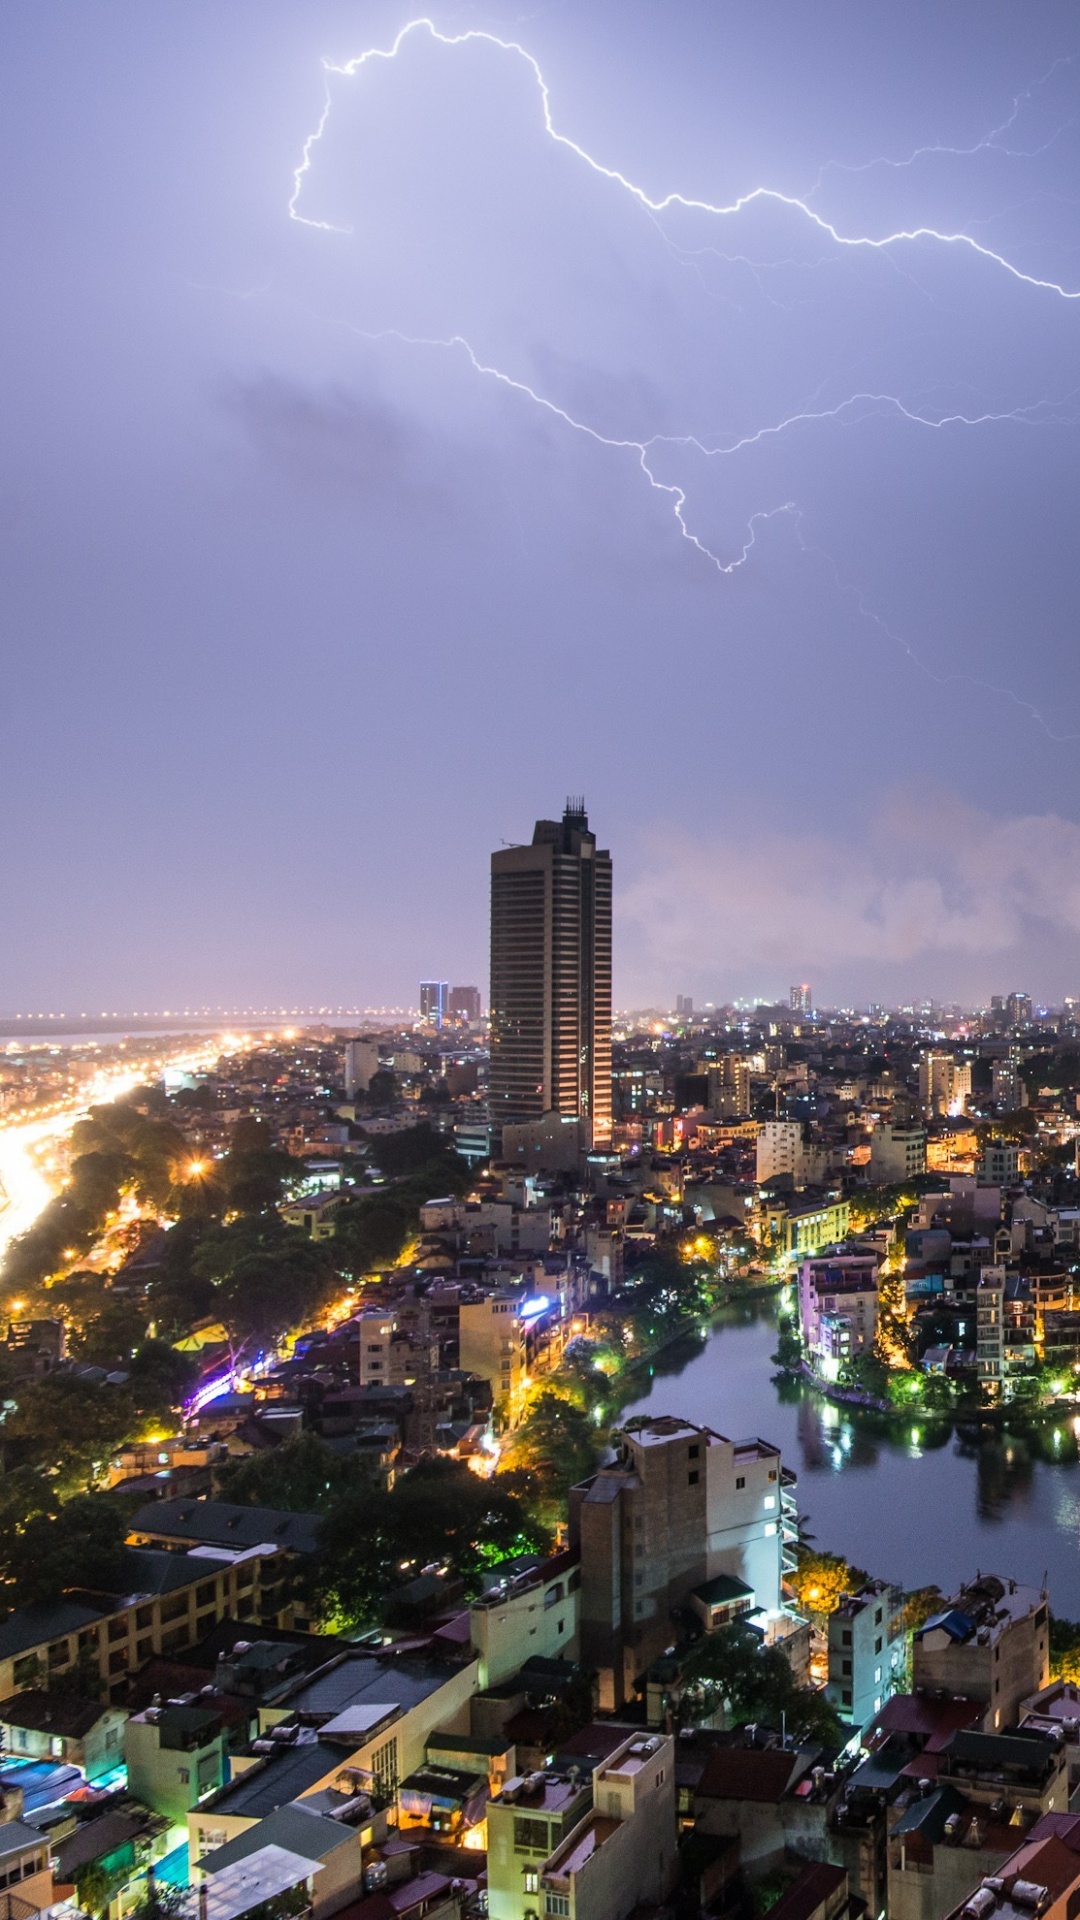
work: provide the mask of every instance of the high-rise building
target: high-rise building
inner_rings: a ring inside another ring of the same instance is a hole
[[[594,1142],[609,1137],[611,1125],[612,862],[609,852],[598,848],[582,800],[568,800],[562,821],[537,821],[531,845],[503,847],[491,856],[491,1036],[490,1103],[493,1126],[538,1119],[549,1113],[582,1120]]]
[[[677,1019],[691,1019],[694,1009],[693,997],[681,994],[676,996],[675,1010]]]
[[[358,1091],[366,1092],[374,1075],[379,1070],[380,1062],[378,1044],[374,1038],[357,1038],[346,1042],[344,1052],[344,1081],[346,1096],[351,1099]]]
[[[481,997],[479,989],[474,986],[454,986],[450,989],[448,1003],[448,1014],[451,1019],[467,1024],[474,1024],[480,1021],[481,1013]]]
[[[812,991],[811,987],[807,982],[791,986],[789,993],[789,1007],[792,1012],[808,1015],[813,1011]]]
[[[1013,1027],[1023,1027],[1031,1024],[1032,1012],[1031,996],[1025,992],[1015,991],[1008,995],[1005,1005],[1008,1024]]]
[[[441,1029],[448,1010],[449,983],[436,981],[425,981],[420,983],[420,1012],[421,1020]]]
[[[919,1064],[919,1086],[920,1102],[924,1118],[963,1115],[971,1092],[971,1065],[942,1050],[927,1050],[921,1054]]]

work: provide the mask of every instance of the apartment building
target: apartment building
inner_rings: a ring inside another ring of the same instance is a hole
[[[967,1893],[960,1905],[947,1916],[947,1920],[960,1920],[961,1913],[971,1920],[1032,1920],[1036,1913],[1040,1920],[1070,1920],[1080,1908],[1080,1816],[1055,1814],[1044,1815],[1031,1828],[1022,1843],[1003,1861],[992,1876],[985,1877]]]
[[[201,1706],[171,1704],[151,1707],[129,1718],[124,1731],[124,1748],[129,1790],[148,1807],[175,1822],[183,1822],[190,1810],[224,1783],[226,1742],[221,1715]]]
[[[942,1920],[982,1878],[1000,1876],[1019,1835],[1045,1817],[1067,1813],[1067,1781],[1064,1755],[1053,1741],[960,1731],[953,1734],[938,1760],[936,1781],[914,1787],[890,1828],[887,1845],[886,1907],[890,1920]]]
[[[926,1171],[926,1132],[922,1126],[902,1126],[884,1123],[871,1130],[869,1176],[872,1185],[901,1184]]]
[[[482,1301],[462,1304],[460,1310],[460,1368],[490,1382],[496,1412],[512,1423],[519,1415],[523,1406],[527,1373],[525,1330],[526,1322],[520,1310],[521,1303],[515,1296],[501,1292],[490,1295]]]
[[[677,1873],[674,1740],[670,1735],[643,1737],[636,1733],[594,1770],[592,1786],[593,1809],[543,1865],[539,1878],[544,1914],[565,1920],[622,1920],[640,1906],[658,1906],[673,1889]]]
[[[673,1888],[676,1870],[675,1766],[673,1738],[625,1728],[625,1736],[590,1770],[574,1765],[563,1772],[535,1774],[507,1781],[500,1796],[488,1802],[488,1912],[491,1920],[536,1920],[540,1914],[555,1920],[623,1920],[640,1904],[659,1904]]]
[[[836,1254],[804,1259],[799,1270],[798,1287],[800,1330],[810,1362],[823,1377],[835,1381],[842,1363],[872,1350],[876,1328],[878,1256]]]
[[[1037,1358],[1037,1306],[1031,1287],[1021,1275],[1008,1272],[1003,1266],[987,1265],[981,1269],[976,1295],[977,1321],[977,1356],[979,1381],[994,1399],[1009,1399],[1014,1391],[1016,1378],[1032,1370]]]
[[[150,1659],[193,1646],[221,1620],[233,1619],[285,1628],[294,1625],[295,1607],[285,1583],[287,1556],[277,1544],[266,1543],[213,1558],[193,1553],[130,1549],[125,1558],[124,1594],[70,1597],[15,1610],[0,1626],[0,1699],[39,1685],[43,1677],[53,1680],[73,1668],[80,1659],[93,1659],[106,1693],[123,1688],[129,1674]]]
[[[914,1689],[941,1690],[984,1704],[984,1729],[996,1733],[1016,1723],[1022,1702],[1046,1686],[1049,1675],[1047,1599],[1044,1591],[991,1575],[980,1575],[914,1633],[912,1652]]]
[[[906,1644],[902,1590],[885,1582],[873,1582],[856,1594],[845,1596],[828,1620],[828,1679],[825,1695],[842,1720],[858,1730],[865,1730],[893,1693],[904,1686]]]
[[[582,1662],[599,1670],[601,1706],[614,1709],[634,1696],[634,1682],[678,1635],[674,1612],[691,1606],[694,1593],[723,1573],[737,1578],[763,1626],[780,1617],[783,1544],[780,1453],[759,1438],[736,1443],[706,1428],[671,1416],[633,1422],[612,1436],[618,1458],[570,1494],[570,1543],[581,1554],[580,1643]]]

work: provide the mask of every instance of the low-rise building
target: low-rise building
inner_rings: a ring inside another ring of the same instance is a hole
[[[0,1892],[6,1896],[7,1912],[11,1920],[25,1920],[26,1909],[41,1911],[52,1906],[55,1897],[51,1847],[47,1838],[38,1828],[21,1820],[0,1824]]]
[[[471,1639],[479,1660],[479,1686],[484,1689],[518,1672],[530,1657],[577,1659],[580,1569],[574,1557],[565,1553],[500,1580],[495,1580],[470,1608]]]
[[[874,1256],[835,1253],[830,1256],[805,1258],[800,1266],[798,1287],[800,1330],[810,1364],[825,1378],[835,1381],[843,1364],[872,1350],[876,1328],[878,1258]]]
[[[940,1690],[985,1704],[985,1730],[996,1733],[1016,1723],[1022,1700],[1044,1688],[1049,1676],[1049,1630],[1046,1592],[991,1575],[980,1575],[914,1633],[912,1651],[914,1689]]]
[[[89,1783],[114,1771],[123,1761],[123,1728],[128,1715],[124,1709],[62,1692],[32,1689],[0,1703],[0,1742],[6,1755],[21,1758],[48,1759],[80,1768]]]
[[[221,1715],[209,1709],[190,1705],[168,1704],[149,1708],[128,1718],[123,1734],[129,1790],[150,1809],[182,1824],[190,1810],[223,1785],[226,1767],[226,1739]]]
[[[926,1172],[926,1132],[923,1126],[904,1126],[884,1123],[871,1130],[869,1176],[873,1185],[896,1185],[904,1183]]]
[[[512,1425],[523,1409],[527,1374],[526,1345],[526,1322],[521,1313],[521,1302],[514,1295],[499,1292],[477,1302],[462,1303],[459,1317],[461,1370],[478,1376],[490,1384],[496,1411]]]
[[[677,1876],[674,1749],[674,1738],[634,1734],[594,1770],[592,1782],[593,1809],[542,1866],[539,1877],[545,1915],[572,1920],[623,1920],[640,1906],[658,1906],[672,1890]]]

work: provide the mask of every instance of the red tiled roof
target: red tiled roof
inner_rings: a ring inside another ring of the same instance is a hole
[[[770,1910],[776,1920],[808,1920],[848,1880],[847,1868],[821,1862],[810,1862]]]
[[[760,1802],[779,1802],[792,1778],[795,1762],[792,1753],[776,1749],[761,1751],[752,1749],[726,1748],[713,1753],[706,1765],[696,1790],[700,1797],[724,1800],[746,1800]]]
[[[869,1730],[868,1743],[874,1745],[877,1735],[899,1733],[923,1737],[928,1752],[940,1752],[954,1731],[979,1727],[987,1711],[985,1704],[958,1696],[941,1699],[922,1694],[894,1695],[879,1712]]]

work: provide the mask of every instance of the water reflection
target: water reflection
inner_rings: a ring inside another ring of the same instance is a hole
[[[985,1423],[919,1416],[901,1425],[865,1410],[829,1403],[803,1384],[775,1374],[776,1295],[728,1308],[704,1344],[696,1335],[671,1347],[627,1391],[625,1414],[675,1412],[739,1439],[757,1433],[781,1446],[786,1461],[800,1476],[798,1504],[819,1544],[845,1553],[856,1563],[912,1586],[933,1581],[948,1588],[981,1568],[1041,1582],[1045,1568],[1060,1613],[1080,1616],[1080,1418],[1002,1430]]]

